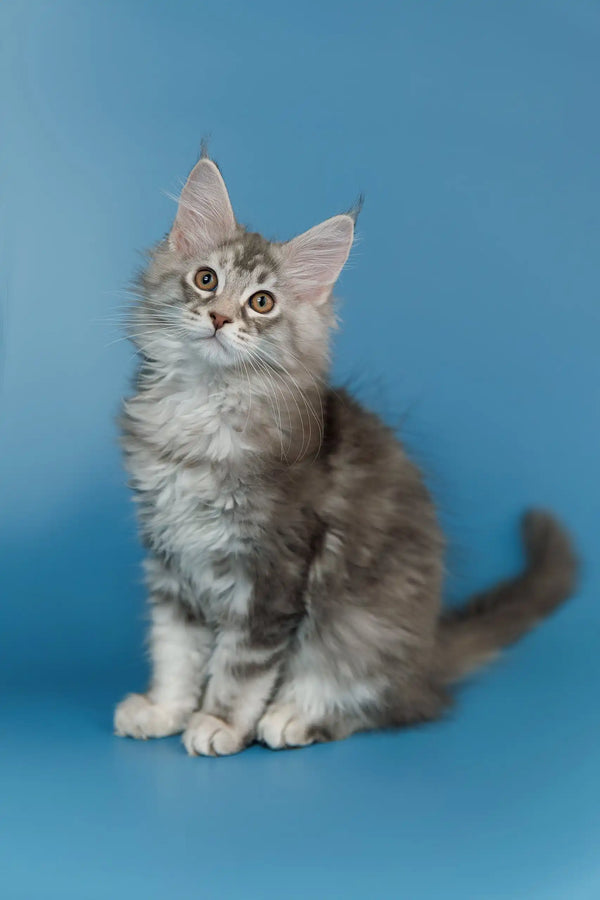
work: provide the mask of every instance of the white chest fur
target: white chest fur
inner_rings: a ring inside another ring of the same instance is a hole
[[[129,470],[140,501],[143,527],[154,548],[174,560],[207,614],[228,610],[244,614],[251,594],[251,587],[244,562],[265,511],[247,464],[257,451],[249,444],[246,431],[248,408],[244,398],[237,398],[226,391],[200,387],[165,395],[141,393],[127,402],[125,409],[129,425],[124,442]]]

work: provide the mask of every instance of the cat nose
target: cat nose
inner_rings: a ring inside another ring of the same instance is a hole
[[[210,312],[210,317],[212,320],[216,331],[223,327],[224,324],[232,322],[231,318],[228,317],[213,311],[214,312]]]

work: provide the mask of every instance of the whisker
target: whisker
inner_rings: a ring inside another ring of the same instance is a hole
[[[277,431],[281,448],[281,458],[288,463],[287,453],[283,445],[283,436],[285,432],[283,425],[282,413],[281,406],[277,397],[280,396],[284,402],[290,428],[288,432],[291,434],[291,423],[290,412],[285,395],[277,383],[273,380],[269,371],[263,363],[258,358],[254,357],[254,363],[253,368],[259,375],[262,373],[265,385],[272,394],[275,406],[274,408],[279,424]]]
[[[307,439],[306,437],[304,425],[304,419],[294,392],[292,390],[290,393],[295,404],[302,429],[302,445],[294,462],[298,462],[303,456],[305,447],[309,448],[312,436],[312,428],[310,422],[310,418],[308,419],[309,429],[309,434]],[[269,367],[270,372],[278,377],[285,384],[285,379],[282,374],[273,367]],[[290,425],[292,425],[286,398],[282,388],[279,388],[287,408]],[[300,393],[302,396],[302,392],[296,381],[287,373]],[[250,351],[256,354],[264,366],[265,362],[258,351]],[[306,406],[306,399],[303,397],[305,404]]]
[[[238,360],[243,366],[246,378],[248,385],[248,389],[249,399],[248,410],[244,427],[242,430],[242,434],[244,434],[246,430],[251,416],[252,406],[252,391],[249,373],[247,368],[246,363],[239,351],[236,351],[238,355]]]
[[[285,432],[281,415],[281,407],[277,399],[277,394],[281,397],[285,406],[287,416],[288,428],[287,434],[289,435],[288,446],[291,446],[291,437],[293,430],[293,424],[289,406],[287,400],[286,394],[281,386],[274,380],[273,376],[278,374],[262,360],[255,350],[248,348],[247,352],[251,355],[255,363],[255,369],[261,371],[266,379],[266,383],[270,386],[276,403],[279,416],[279,427],[282,437]],[[287,452],[284,451],[285,460],[288,461]],[[283,437],[280,438],[283,446]],[[297,408],[299,413],[299,408],[296,403]]]
[[[280,410],[273,387],[267,374],[265,384],[267,390],[267,399],[271,407],[272,412],[276,429],[279,436],[280,444],[280,456],[281,460],[287,462],[287,457],[283,445],[283,430],[281,420],[281,415]],[[253,359],[249,357],[248,362],[252,370],[260,377],[261,377],[261,372]],[[279,426],[278,428],[275,420],[279,418]],[[265,379],[265,374],[263,371],[262,376]]]
[[[294,385],[301,397],[305,405],[308,415],[308,423],[309,429],[308,446],[309,448],[312,438],[312,428],[310,416],[312,415],[317,425],[319,436],[319,445],[317,451],[317,455],[322,445],[323,439],[323,412],[322,403],[320,397],[320,393],[317,388],[321,405],[321,419],[317,414],[314,408],[296,380],[286,367],[279,361],[270,359],[278,365],[279,365]],[[304,452],[304,444],[301,451]]]

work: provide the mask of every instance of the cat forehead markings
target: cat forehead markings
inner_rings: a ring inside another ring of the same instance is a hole
[[[237,268],[247,273],[251,273],[261,266],[261,281],[266,277],[268,273],[276,269],[276,263],[267,240],[257,233],[246,233],[241,240],[233,244],[234,256],[234,263]]]

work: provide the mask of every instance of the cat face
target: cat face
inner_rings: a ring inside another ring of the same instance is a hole
[[[299,364],[322,371],[327,363],[328,333],[333,320],[330,299],[332,288],[348,256],[353,240],[354,222],[350,214],[333,217],[287,243],[272,243],[236,223],[223,178],[213,162],[203,157],[194,168],[182,192],[174,225],[167,239],[158,246],[141,281],[143,300],[136,310],[132,337],[147,357],[166,365],[190,365],[202,368],[241,368],[250,373],[274,365],[295,370]]]

